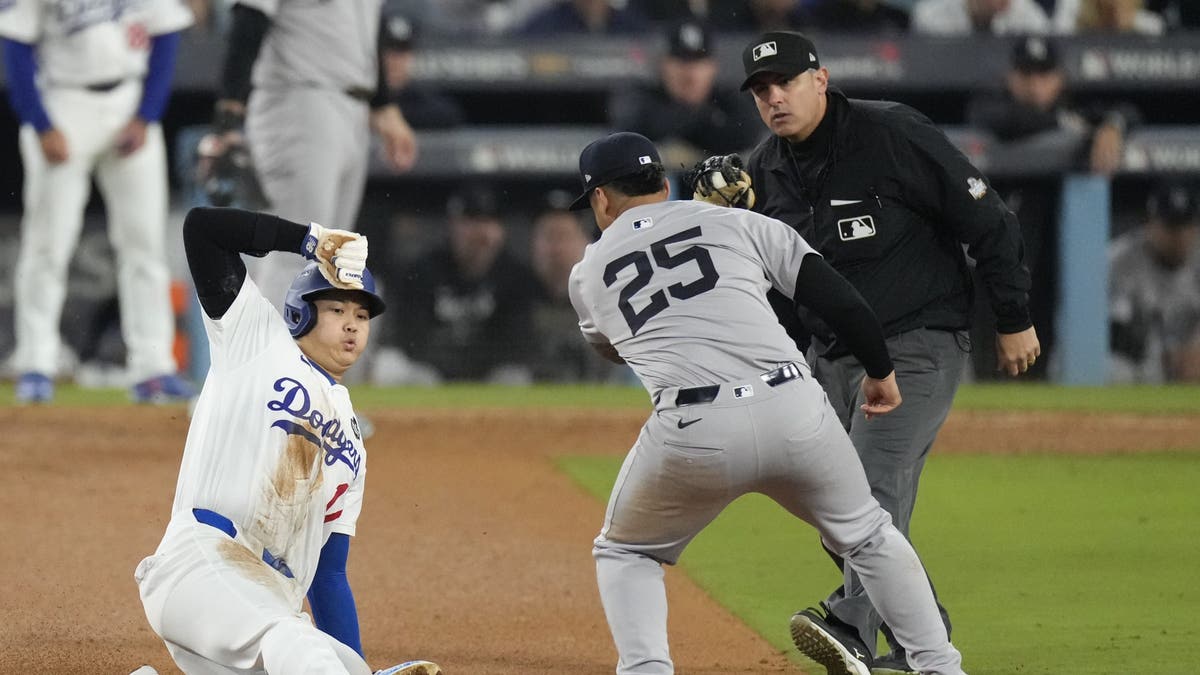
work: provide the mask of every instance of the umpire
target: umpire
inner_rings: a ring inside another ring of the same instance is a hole
[[[1040,354],[1040,345],[1028,311],[1029,272],[1023,262],[1023,245],[1017,219],[978,171],[922,113],[895,102],[856,100],[829,86],[829,71],[820,65],[815,45],[799,32],[766,32],[742,52],[746,77],[741,89],[751,91],[761,118],[772,134],[751,153],[746,167],[758,198],[753,209],[789,223],[862,293],[881,321],[905,403],[890,415],[867,422],[860,408],[863,367],[824,323],[809,315],[800,326],[780,315],[801,346],[811,338],[806,356],[859,453],[874,494],[907,537],[924,461],[948,412],[967,361],[973,286],[964,244],[986,289],[997,318],[997,368],[1015,376],[1026,371]],[[793,617],[793,630],[824,630],[863,655],[867,666],[908,673],[904,654],[885,625],[883,629],[893,652],[873,659],[881,621],[857,578],[846,568],[847,582],[822,603],[825,611],[805,610]],[[938,606],[949,630],[950,622],[944,607]]]

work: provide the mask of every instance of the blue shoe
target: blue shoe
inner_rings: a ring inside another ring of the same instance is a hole
[[[195,393],[193,386],[178,375],[171,374],[159,376],[142,381],[134,385],[131,390],[131,398],[138,403],[152,403],[159,404],[177,401],[186,401],[193,397]]]
[[[21,374],[15,386],[15,395],[18,403],[46,403],[52,401],[54,394],[54,381],[42,373],[32,372]]]

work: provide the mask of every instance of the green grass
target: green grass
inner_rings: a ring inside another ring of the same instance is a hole
[[[620,386],[545,385],[508,387],[485,385],[450,385],[438,387],[391,387],[351,386],[356,407],[366,410],[382,407],[506,407],[527,408],[548,407],[649,408],[648,396],[642,387]],[[1126,412],[1143,414],[1200,412],[1200,386],[1174,386],[1066,387],[1043,384],[1007,383],[966,385],[961,388],[954,407],[967,410],[1070,410],[1100,412]],[[102,406],[129,404],[127,393],[120,389],[85,389],[70,385],[62,385],[57,388],[56,403],[64,405]],[[8,383],[0,387],[0,405],[12,405],[14,388]]]
[[[1200,659],[1200,586],[1197,575],[1200,547],[1195,520],[1200,509],[1200,458],[1192,453],[1086,456],[934,456],[925,472],[912,533],[955,623],[954,641],[964,654],[964,665],[971,675],[1192,673]],[[759,494],[739,499],[693,542],[681,560],[681,567],[716,599],[779,648],[795,654],[785,627],[791,613],[824,597],[841,579],[821,549],[814,531]],[[621,461],[616,458],[571,457],[560,460],[561,467],[597,499],[606,499]]]

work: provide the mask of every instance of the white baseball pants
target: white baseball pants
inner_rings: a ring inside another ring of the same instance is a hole
[[[177,371],[172,351],[174,324],[169,295],[169,277],[164,248],[168,192],[164,143],[160,125],[149,125],[145,146],[125,158],[113,147],[119,132],[133,117],[143,92],[140,82],[128,81],[105,93],[79,88],[54,88],[43,92],[44,105],[56,128],[65,136],[70,154],[65,162],[52,166],[44,158],[35,129],[26,125],[20,129],[19,141],[25,174],[20,250],[15,268],[15,322],[16,348],[11,362],[16,371],[55,374],[61,342],[59,328],[67,287],[68,268],[79,239],[93,172],[106,206],[109,238],[115,251],[122,332],[128,355],[127,364],[132,382]]]

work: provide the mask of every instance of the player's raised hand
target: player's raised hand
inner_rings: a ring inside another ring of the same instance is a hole
[[[316,223],[310,223],[308,234],[305,238],[302,252],[305,257],[318,263],[321,273],[330,283],[339,288],[359,290],[363,288],[362,279],[368,253],[368,243],[366,237],[354,232],[324,227]]]
[[[69,158],[69,147],[65,137],[58,129],[52,128],[39,134],[39,140],[42,152],[47,162],[51,164],[59,164],[65,161]]]
[[[901,404],[902,398],[896,380],[894,371],[880,380],[866,375],[861,384],[864,402],[861,407],[867,419],[871,419],[875,416],[889,413]]]

